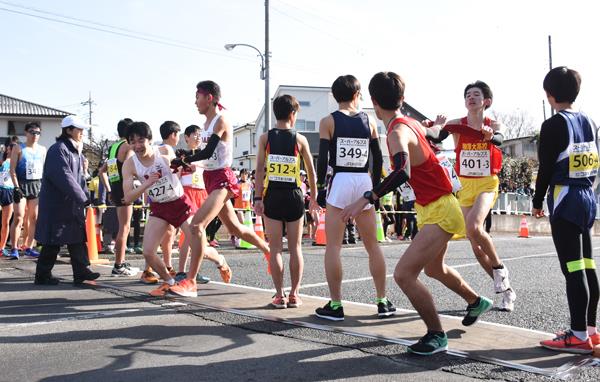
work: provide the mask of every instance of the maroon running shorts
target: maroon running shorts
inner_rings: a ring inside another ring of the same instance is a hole
[[[206,190],[187,186],[183,186],[184,192],[188,197],[191,203],[192,215],[199,209],[206,199],[208,195]]]
[[[180,198],[170,202],[160,203],[150,202],[150,216],[162,219],[176,228],[179,228],[189,217],[193,215],[192,208],[192,204],[186,194],[185,194]]]
[[[239,196],[240,192],[240,189],[237,178],[229,166],[225,168],[214,170],[205,170],[203,173],[203,177],[206,189],[208,196],[214,190],[224,188],[230,191],[232,194],[231,198],[235,198]]]

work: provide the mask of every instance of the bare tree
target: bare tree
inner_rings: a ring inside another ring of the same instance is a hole
[[[536,127],[533,121],[533,117],[525,111],[520,109],[517,109],[510,112],[491,111],[491,114],[493,119],[500,122],[504,125],[504,130],[503,132],[505,139],[509,139],[522,137],[535,135],[536,131]]]

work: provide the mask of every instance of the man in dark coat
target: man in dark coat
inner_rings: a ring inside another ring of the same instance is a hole
[[[83,132],[89,128],[82,120],[75,116],[67,116],[61,121],[62,133],[48,150],[42,178],[42,185],[39,197],[39,213],[35,235],[36,240],[42,244],[42,249],[37,265],[35,280],[35,284],[42,285],[55,285],[59,283],[58,279],[52,276],[51,271],[54,265],[61,246],[66,244],[70,254],[74,283],[79,284],[86,280],[94,280],[101,275],[90,270],[86,242],[85,217],[85,208],[89,203],[89,196],[84,175],[82,150],[83,144]]]

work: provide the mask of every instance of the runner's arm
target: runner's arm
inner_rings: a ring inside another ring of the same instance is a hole
[[[262,200],[264,186],[265,168],[266,145],[267,137],[267,133],[260,135],[258,144],[257,161],[256,165],[255,180],[255,198],[261,198]]]
[[[182,164],[188,164],[192,162],[209,159],[213,154],[221,138],[220,136],[215,133],[210,136],[210,137],[204,149],[200,150],[178,150],[178,154],[179,158],[176,158],[171,161],[171,164],[182,162]]]
[[[21,156],[21,148],[19,144],[15,144],[11,153],[10,162],[10,174],[13,184],[15,188],[19,188],[20,186],[18,182],[16,171],[16,168]]]
[[[309,146],[307,139],[303,135],[299,134],[297,135],[300,139],[300,150],[303,160],[307,175],[311,195],[317,195],[317,184],[315,176],[315,169],[313,163],[313,158]],[[312,197],[310,201],[316,201],[316,198]]]
[[[568,128],[564,119],[560,117],[555,116],[543,122],[540,132],[538,154],[539,164],[534,196],[532,202],[533,208],[542,209],[544,199],[553,174],[554,165],[559,155],[568,145],[569,138],[568,135]]]
[[[392,156],[394,170],[376,187],[372,191],[378,199],[384,195],[395,189],[410,179],[410,165],[408,148],[401,136],[401,129],[397,128],[391,131],[387,138],[390,143],[390,152],[394,153]]]
[[[124,195],[123,199],[126,204],[132,203],[143,195],[146,190],[149,186],[147,182],[143,182],[140,187],[134,188],[134,181],[135,178],[134,173],[134,164],[132,159],[127,159],[123,165],[122,171],[123,181],[123,191]]]

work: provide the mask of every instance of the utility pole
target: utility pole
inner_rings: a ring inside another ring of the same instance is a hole
[[[266,131],[270,130],[271,126],[271,107],[269,82],[270,78],[269,69],[270,71],[270,62],[269,39],[269,0],[265,0],[265,53],[264,51],[265,59],[264,77],[265,85],[265,121]]]
[[[89,138],[91,142],[93,137],[92,132],[92,113],[93,115],[92,106],[95,104],[91,97],[91,91],[89,91],[89,96],[87,101],[81,103],[81,105],[86,106],[87,104],[89,113],[88,123],[90,127],[89,132]]]
[[[549,61],[549,70],[551,70],[553,69],[552,58],[552,46],[551,35],[548,35],[548,43]],[[552,117],[555,113],[554,109],[551,106],[551,115]]]

